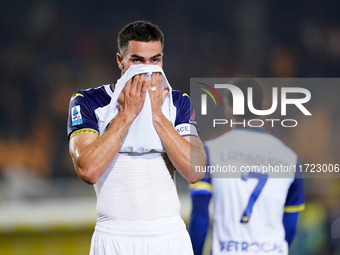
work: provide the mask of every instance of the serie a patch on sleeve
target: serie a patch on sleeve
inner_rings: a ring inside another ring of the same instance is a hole
[[[74,106],[71,111],[72,111],[72,126],[78,125],[83,123],[82,117],[80,111],[80,105],[76,105],[78,106]]]

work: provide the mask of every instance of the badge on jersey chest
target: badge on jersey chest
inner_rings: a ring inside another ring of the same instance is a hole
[[[83,123],[82,118],[80,111],[80,106],[78,105],[76,106],[74,106],[71,111],[72,111],[72,126],[78,125]]]

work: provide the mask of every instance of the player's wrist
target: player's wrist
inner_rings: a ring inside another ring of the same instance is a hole
[[[131,125],[133,121],[136,117],[136,115],[128,112],[126,111],[120,111],[117,116],[117,118],[119,118],[122,123],[126,124]]]
[[[165,120],[167,120],[162,112],[163,111],[157,111],[156,113],[156,111],[152,113],[152,120],[154,125],[156,125],[160,124]]]

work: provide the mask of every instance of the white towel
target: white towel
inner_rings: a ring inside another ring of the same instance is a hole
[[[151,104],[148,92],[146,92],[145,102],[142,109],[133,122],[130,128],[127,136],[119,151],[120,152],[133,152],[140,153],[149,152],[151,149],[159,152],[164,152],[165,150],[159,137],[153,125],[152,120]],[[120,94],[124,88],[127,81],[132,77],[138,74],[145,73],[151,73],[147,75],[146,74],[146,79],[151,78],[150,74],[154,72],[160,72],[162,75],[162,90],[169,87],[169,92],[164,100],[161,108],[164,115],[170,122],[174,126],[176,114],[176,109],[173,104],[172,95],[172,89],[166,78],[162,68],[156,65],[132,65],[117,82],[115,88],[110,104],[107,116],[100,132],[101,136],[104,133],[107,126],[117,115],[119,111],[119,107],[117,101]]]

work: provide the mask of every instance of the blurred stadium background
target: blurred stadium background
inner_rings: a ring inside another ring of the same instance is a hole
[[[92,187],[80,181],[75,172],[68,151],[66,124],[69,99],[76,90],[115,82],[120,75],[115,58],[117,46],[116,37],[120,29],[129,22],[142,19],[158,24],[165,34],[164,69],[168,79],[174,88],[189,92],[190,77],[230,77],[243,73],[248,73],[258,77],[340,77],[340,2],[330,0],[286,1],[253,0],[231,1],[183,1],[175,0],[167,2],[146,0],[137,2],[100,0],[79,1],[53,0],[5,0],[0,2],[0,160],[0,254],[13,255],[88,254],[90,240],[95,222],[95,195]],[[329,255],[340,254],[340,182],[338,178],[328,179],[305,179],[306,193],[306,209],[301,215],[297,236],[291,249],[291,254],[306,255]],[[340,152],[339,87],[327,93],[317,106],[316,112],[322,121],[305,123],[302,129],[287,135],[277,135],[295,150],[304,162],[313,163],[339,163]],[[177,175],[177,184],[182,206],[183,218],[188,221],[191,206],[186,182]],[[208,134],[202,134],[203,141],[209,138]],[[319,93],[324,92],[323,86],[318,86]]]

